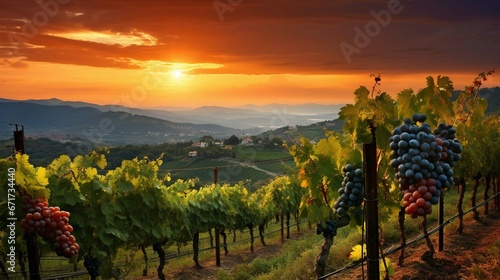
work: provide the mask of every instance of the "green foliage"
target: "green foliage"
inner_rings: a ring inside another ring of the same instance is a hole
[[[69,156],[63,155],[52,161],[47,168],[35,167],[29,163],[29,157],[25,155],[17,155],[15,160],[1,160],[0,166],[16,166],[16,178],[20,183],[20,187],[30,194],[49,198],[50,193],[51,205],[56,205],[71,213],[71,220],[74,227],[74,234],[80,245],[79,261],[85,255],[96,257],[101,262],[103,277],[110,277],[117,272],[112,266],[119,249],[128,246],[147,245],[166,240],[184,242],[192,239],[194,234],[214,228],[241,229],[266,222],[280,212],[297,212],[301,197],[301,189],[296,181],[292,182],[288,177],[279,178],[255,194],[250,194],[242,184],[230,185],[208,185],[195,190],[194,185],[195,181],[176,181],[167,186],[165,181],[158,176],[158,171],[162,163],[162,159],[151,160],[147,158],[122,161],[121,166],[102,174],[107,162],[103,151],[77,156],[72,160]],[[2,183],[6,180],[2,173]],[[0,215],[5,216],[4,211]]]
[[[371,143],[372,139],[372,131],[371,126],[376,127],[378,139],[385,141],[383,136],[387,136],[391,129],[387,129],[398,122],[395,107],[395,101],[386,93],[378,94],[374,99],[370,99],[369,96],[370,92],[366,87],[362,86],[354,92],[355,98],[355,104],[349,104],[341,108],[339,115],[340,120],[345,120],[344,131],[346,134],[351,136],[353,143]]]
[[[239,138],[237,136],[233,135],[232,136],[225,140],[224,143],[226,145],[238,145],[240,142]]]
[[[479,73],[473,82],[473,85],[467,86],[463,92],[461,92],[456,100],[452,105],[453,109],[456,113],[454,122],[457,128],[457,137],[463,145],[462,160],[460,160],[454,169],[456,175],[462,177],[470,177],[478,174],[487,175],[494,175],[499,174],[497,161],[499,153],[499,148],[497,144],[500,128],[499,115],[493,116],[485,117],[488,107],[488,103],[486,99],[479,96],[480,89],[483,82],[487,80],[487,76],[492,74],[494,71]]]
[[[41,167],[35,167],[29,163],[29,156],[27,155],[15,154],[16,162],[16,171],[15,175],[16,183],[20,185],[28,194],[35,198],[41,197],[48,199],[50,196],[50,192],[44,187],[48,185],[48,181],[45,175],[45,168]]]
[[[426,78],[427,86],[415,94],[412,89],[406,89],[400,92],[397,97],[397,109],[399,120],[404,120],[404,118],[410,117],[415,113],[419,113],[426,114],[428,118],[426,122],[434,126],[441,122],[450,123],[453,121],[454,113],[450,100],[453,90],[453,84],[447,76],[438,76],[436,81],[430,76]]]
[[[494,139],[498,139],[498,117],[493,117],[484,122],[484,118],[487,107],[486,100],[478,97],[479,83],[475,81],[476,86],[469,92],[464,92],[452,103],[453,84],[447,76],[427,77],[425,87],[416,93],[411,89],[406,89],[397,94],[397,101],[385,93],[378,93],[374,98],[375,87],[381,79],[378,75],[370,97],[369,89],[361,85],[354,93],[354,104],[349,104],[341,108],[339,115],[344,122],[344,132],[349,138],[333,142],[331,137],[313,145],[309,139],[302,138],[299,144],[291,147],[290,151],[298,168],[298,179],[307,191],[303,199],[301,209],[303,214],[315,222],[331,218],[330,204],[336,197],[334,190],[338,189],[339,165],[338,158],[352,163],[361,162],[361,157],[349,155],[351,151],[359,151],[357,145],[372,142],[372,126],[375,131],[377,146],[377,173],[379,185],[379,216],[383,222],[390,212],[398,211],[402,198],[395,175],[395,170],[390,167],[390,158],[389,139],[393,129],[415,113],[422,113],[428,116],[427,123],[435,127],[439,122],[453,123],[459,113],[466,116],[457,128],[457,134],[464,147],[463,158],[455,169],[459,170],[458,174],[476,174],[480,171],[489,174],[498,174],[498,168],[494,161],[498,156],[498,148]],[[477,76],[484,78],[486,74]]]
[[[289,148],[290,152],[294,158],[298,170],[298,180],[300,184],[305,190],[300,207],[301,215],[307,217],[312,223],[322,222],[333,219],[334,215],[332,208],[333,204],[339,195],[337,190],[341,187],[342,178],[340,170],[346,164],[349,159],[361,161],[361,153],[357,146],[353,147],[345,137],[340,135],[329,134],[328,138],[323,139],[316,144],[312,144],[308,139],[302,137],[300,145],[295,145]]]

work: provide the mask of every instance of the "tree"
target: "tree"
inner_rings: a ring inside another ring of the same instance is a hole
[[[213,137],[209,135],[204,135],[206,136],[202,136],[200,139],[200,142],[205,142],[210,145],[212,145],[214,141],[214,138]]]
[[[233,135],[232,136],[225,140],[224,143],[226,145],[238,145],[240,142],[239,138],[237,136]]]
[[[269,146],[269,148],[273,149],[277,148],[279,149],[283,147],[283,142],[281,138],[277,137],[273,137],[270,141]]]

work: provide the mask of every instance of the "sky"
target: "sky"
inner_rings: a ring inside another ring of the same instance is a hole
[[[100,104],[117,104],[132,107],[179,107],[260,105],[273,103],[290,104],[314,103],[325,104],[343,104],[353,102],[353,91],[362,85],[370,87],[374,84],[370,74],[381,74],[380,90],[394,96],[403,89],[411,88],[417,91],[425,86],[426,76],[449,76],[458,90],[472,83],[478,73],[500,67],[500,1],[432,0],[188,0],[0,0],[0,98],[23,100],[57,98],[70,101],[82,101]],[[483,86],[488,87],[500,86],[500,78],[494,75]]]

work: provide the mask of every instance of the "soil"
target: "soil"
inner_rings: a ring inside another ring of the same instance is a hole
[[[438,245],[437,234],[433,235],[431,239],[436,251],[434,258],[428,261],[421,260],[421,257],[430,249],[423,240],[415,246],[405,249],[405,259],[402,267],[397,264],[399,252],[390,257],[395,267],[396,273],[390,279],[418,280],[423,279],[449,280],[460,279],[500,279],[500,275],[496,274],[500,269],[500,260],[488,258],[488,250],[494,242],[500,241],[500,212],[496,211],[491,211],[486,217],[481,213],[479,219],[466,222],[462,234],[453,233],[445,235],[444,240],[443,252],[438,252]],[[476,274],[472,271],[478,271]]]
[[[445,280],[464,279],[500,279],[498,272],[500,268],[500,259],[492,259],[487,255],[487,251],[491,244],[500,240],[500,212],[491,210],[489,215],[480,214],[479,220],[466,221],[462,235],[456,233],[446,234],[444,238],[444,250],[439,253],[438,248],[437,234],[432,235],[431,239],[436,252],[431,260],[423,261],[422,256],[428,254],[429,248],[424,239],[406,248],[403,266],[398,265],[399,251],[389,256],[394,266],[395,274],[390,279],[416,280],[427,279]],[[168,271],[166,279],[177,279],[181,280],[194,279],[217,279],[218,272],[222,269],[229,271],[238,265],[250,262],[257,257],[265,258],[279,253],[282,244],[269,244],[265,247],[256,245],[254,253],[243,252],[220,257],[222,260],[220,268],[215,265],[215,258],[201,263],[204,268],[198,269],[194,266],[178,271]],[[363,279],[362,267],[358,267],[338,275],[331,276],[327,279]],[[368,279],[365,265],[364,270],[364,279]],[[291,238],[301,238],[297,234]]]

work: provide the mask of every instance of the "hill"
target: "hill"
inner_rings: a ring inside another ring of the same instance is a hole
[[[56,98],[51,99],[33,100],[25,100],[24,102],[48,106],[70,106],[76,108],[81,108],[88,107],[96,109],[102,112],[126,112],[135,115],[140,115],[169,121],[179,123],[202,124],[214,124],[235,129],[242,129],[248,134],[256,134],[283,126],[290,125],[308,125],[320,121],[337,118],[337,113],[344,104],[323,105],[325,104],[305,104],[295,105],[279,104],[257,105],[247,105],[235,108],[216,106],[204,106],[192,109],[188,108],[163,107],[147,108],[132,108],[119,105],[100,105],[83,102],[64,101]],[[16,102],[16,100],[0,99],[0,102]]]
[[[214,124],[177,123],[147,116],[134,114],[124,111],[102,111],[92,107],[74,107],[67,105],[47,105],[28,102],[13,102],[4,100],[0,105],[0,122],[7,124],[15,123],[24,125],[27,136],[42,137],[49,137],[56,140],[81,139],[96,144],[114,145],[133,144],[148,144],[170,142],[179,142],[195,140],[205,135],[210,135],[216,138],[223,139],[233,135],[240,135],[246,132],[242,130],[230,128]],[[0,128],[0,138],[7,139],[12,137],[11,127],[3,124]]]
[[[297,141],[302,137],[308,138],[316,142],[325,137],[325,132],[330,131],[340,132],[341,134],[344,122],[338,118],[330,121],[324,121],[305,126],[287,126],[265,132],[258,135],[258,137],[271,139],[277,137],[288,143],[293,143]]]

